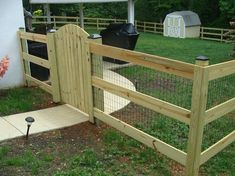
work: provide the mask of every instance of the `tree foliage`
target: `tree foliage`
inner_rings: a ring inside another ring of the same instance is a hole
[[[137,20],[152,21],[158,22],[162,22],[167,14],[174,11],[187,10],[191,10],[198,13],[203,25],[206,26],[229,27],[229,21],[235,18],[235,0],[136,0],[136,9],[135,14]],[[118,3],[112,3],[90,4],[84,4],[84,15],[88,17],[95,17],[118,18],[127,18],[127,2],[120,2]],[[67,4],[55,5],[51,5],[51,10],[53,15],[60,15],[65,14],[68,16],[79,16],[79,4]],[[29,4],[29,0],[23,0],[25,8],[29,10],[30,6]],[[33,5],[33,10],[42,9],[42,5]]]
[[[222,15],[231,20],[235,20],[235,1],[233,0],[220,0],[219,4],[220,6],[220,10]]]

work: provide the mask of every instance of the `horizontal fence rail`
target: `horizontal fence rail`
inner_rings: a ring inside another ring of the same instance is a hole
[[[205,122],[206,124],[211,122],[225,115],[234,110],[235,110],[235,98],[231,99],[210,109],[206,111],[206,120]]]
[[[93,77],[92,80],[93,85],[96,87],[112,93],[119,96],[129,100],[152,110],[168,116],[185,123],[189,125],[189,120],[191,111],[188,110],[172,104],[158,99],[152,97],[123,87],[113,84],[96,77]]]
[[[214,28],[208,27],[201,27],[200,38],[204,40],[208,40],[224,42],[230,42],[235,36],[235,30],[233,29]]]
[[[25,52],[23,52],[23,56],[24,60],[28,61],[35,64],[42,66],[42,67],[50,69],[51,68],[50,64],[48,60],[45,60],[39,57],[29,54]]]
[[[148,54],[134,51],[127,50],[110,46],[93,43],[92,44],[91,42],[90,47],[91,52],[96,54],[112,58],[117,58],[124,61],[154,69],[168,73],[171,73],[176,75],[179,76],[190,79],[193,79],[194,69],[194,65],[192,64],[186,63],[179,61],[173,60],[166,58],[158,56]]]
[[[209,66],[209,80],[212,80],[217,79],[223,77],[224,77],[233,73],[235,73],[235,60],[232,60],[230,61],[218,64],[216,64]]]
[[[19,36],[21,39],[29,40],[42,43],[47,43],[47,37],[46,35],[31,33],[25,32],[21,32],[20,31]]]
[[[208,40],[224,42],[231,42],[231,39],[235,37],[235,30],[233,29],[216,28],[206,27],[201,27],[200,34],[200,38],[203,40]],[[100,30],[104,29],[111,23],[127,23],[127,19],[120,19],[98,18],[92,18],[86,17],[85,16],[84,21],[85,28],[94,28],[98,30]],[[135,23],[136,28],[140,31],[159,34],[163,35],[163,23],[149,22],[142,21],[136,20]],[[79,17],[56,16],[55,16],[51,16],[49,24],[55,29],[57,29],[62,26],[66,24],[73,24],[80,25],[79,18]],[[33,16],[33,25],[44,24],[48,24],[48,18],[45,16]]]
[[[54,43],[52,42],[51,41],[51,37],[49,33],[49,35],[45,35],[26,32],[24,32],[24,29],[20,29],[20,31],[18,31],[18,37],[20,41],[20,52],[22,64],[24,68],[24,74],[25,84],[30,85],[34,83],[40,87],[42,89],[49,93],[53,96],[53,101],[55,102],[59,102],[60,100],[59,95],[58,84],[56,72],[56,67],[55,63],[56,61],[54,58],[54,51],[53,47]],[[48,57],[48,61],[43,58],[29,54],[27,41],[37,42],[46,44],[47,45]],[[48,69],[50,73],[51,81],[42,81],[38,79],[33,77],[31,74],[31,70],[30,65],[31,63],[35,64],[44,68]]]
[[[200,164],[203,164],[218,153],[230,144],[235,141],[235,130],[229,134],[222,139],[220,140],[216,143],[201,153],[201,157]]]

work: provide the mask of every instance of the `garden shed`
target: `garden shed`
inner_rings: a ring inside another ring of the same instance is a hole
[[[195,13],[191,11],[177,11],[167,15],[164,21],[164,36],[180,38],[195,38],[200,36],[200,30],[201,22],[199,17],[198,14]]]

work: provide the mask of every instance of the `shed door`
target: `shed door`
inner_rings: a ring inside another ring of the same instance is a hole
[[[168,36],[173,37],[180,37],[180,24],[181,26],[180,21],[181,17],[177,16],[172,16],[168,18]]]

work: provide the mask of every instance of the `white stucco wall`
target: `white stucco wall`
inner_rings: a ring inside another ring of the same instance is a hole
[[[19,28],[20,27],[24,27],[24,22],[23,9],[22,0],[1,0],[0,3],[0,10],[1,14],[0,19],[0,26],[1,24],[0,31],[0,59],[7,55],[10,59],[9,68],[4,77],[0,79],[0,89],[18,86],[22,85],[23,81],[22,67],[21,66],[20,59],[18,42],[17,37],[17,32]]]

